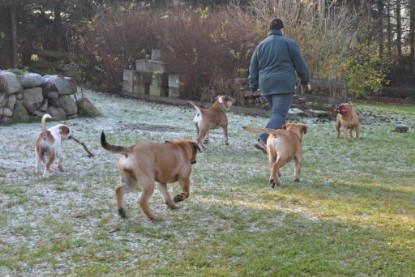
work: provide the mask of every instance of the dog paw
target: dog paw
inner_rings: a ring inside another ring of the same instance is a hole
[[[180,195],[176,195],[173,200],[174,200],[175,203],[183,201],[185,199],[183,195],[179,194]]]
[[[118,209],[118,214],[123,218],[127,218],[126,213],[124,209],[124,207],[123,209],[122,207]]]
[[[301,182],[301,181],[298,177],[297,179],[296,177],[295,182]]]
[[[161,217],[155,216],[151,218],[148,218],[153,222],[162,222],[163,220]]]
[[[178,209],[180,208],[173,203],[165,203],[168,209],[172,210],[177,209]]]
[[[275,188],[275,184],[276,185],[273,179],[269,180],[269,185],[271,188]]]

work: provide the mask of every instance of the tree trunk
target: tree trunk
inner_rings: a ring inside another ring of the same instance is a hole
[[[12,53],[12,64],[13,68],[18,68],[18,52],[17,33],[17,26],[16,11],[16,7],[14,3],[11,3],[10,8],[11,29],[11,33]]]
[[[378,52],[381,59],[383,58],[384,50],[384,32],[383,28],[384,24],[384,1],[382,0],[378,0],[377,7],[378,5],[378,36],[379,50]]]
[[[392,36],[393,36],[392,32],[391,13],[391,5],[390,0],[387,0],[387,38],[387,43],[388,57],[391,58],[392,56]]]
[[[401,59],[402,57],[402,29],[401,6],[401,0],[396,0],[396,43],[397,53],[398,59]]]
[[[325,0],[319,0],[319,6],[318,4],[319,12],[320,19],[325,18]]]
[[[410,57],[410,69],[412,74],[415,73],[415,66],[414,62],[415,54],[415,0],[411,0],[410,3],[409,11],[410,15],[409,32],[409,37]]]
[[[54,21],[55,25],[55,50],[58,51],[62,51],[62,22],[61,15],[62,5],[62,1],[60,0],[55,0],[54,7],[54,11],[55,17]]]

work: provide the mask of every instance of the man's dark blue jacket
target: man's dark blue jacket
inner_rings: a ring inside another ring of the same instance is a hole
[[[299,47],[294,41],[283,36],[282,32],[278,30],[270,30],[268,36],[257,47],[252,56],[249,71],[249,86],[252,92],[258,90],[265,95],[277,94],[294,93],[296,89],[296,72],[301,81],[301,84],[306,85],[309,83],[309,70]]]

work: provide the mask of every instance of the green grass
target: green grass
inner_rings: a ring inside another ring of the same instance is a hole
[[[397,105],[379,104],[375,105],[366,103],[353,103],[353,106],[357,108],[357,109],[361,109],[379,111],[389,113],[391,112],[401,114],[405,114],[414,115],[415,113],[415,106],[411,105],[403,106],[402,105],[398,106]]]
[[[0,130],[0,145],[8,144],[7,162],[0,163],[0,244],[0,276],[53,276],[60,275],[83,276],[413,276],[415,271],[415,138],[412,123],[415,119],[414,107],[390,107],[380,109],[384,118],[393,114],[394,122],[363,123],[360,143],[352,142],[347,143],[336,139],[334,123],[311,124],[303,140],[304,161],[300,183],[294,182],[294,166],[291,162],[282,168],[282,187],[275,189],[268,188],[269,171],[266,156],[253,148],[257,135],[241,130],[243,125],[263,126],[267,119],[230,114],[230,147],[223,144],[221,131],[213,131],[208,148],[198,155],[198,161],[193,167],[190,198],[179,204],[180,209],[172,211],[166,209],[157,190],[150,201],[150,206],[161,219],[151,223],[138,206],[139,190],[126,196],[127,219],[119,219],[115,207],[114,189],[119,180],[116,164],[118,157],[101,149],[98,141],[101,130],[105,129],[108,141],[118,145],[127,145],[147,139],[159,141],[193,136],[192,112],[171,106],[161,106],[91,93],[87,96],[103,111],[110,111],[107,115],[93,119],[79,119],[71,123],[78,127],[78,135],[97,156],[92,159],[86,158],[80,146],[68,143],[64,145],[65,171],[61,173],[52,172],[51,177],[43,179],[33,173],[33,150],[19,151],[23,143],[29,150],[30,140],[26,130],[14,132],[11,140],[8,130]],[[409,132],[402,134],[391,131],[399,120],[410,124]],[[148,126],[169,126],[183,133],[175,134],[165,130],[150,132]],[[376,111],[379,107],[356,103],[357,110]],[[172,195],[181,191],[176,183],[172,188]],[[35,124],[20,128],[39,128]],[[114,99],[119,102],[114,108]]]

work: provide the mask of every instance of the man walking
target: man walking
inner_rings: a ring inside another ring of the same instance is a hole
[[[259,94],[263,96],[271,107],[271,117],[265,128],[276,129],[281,128],[285,123],[286,117],[296,89],[296,82],[297,74],[301,81],[301,84],[306,86],[308,90],[312,90],[309,81],[309,70],[299,47],[295,42],[283,36],[283,31],[284,25],[281,19],[274,19],[270,21],[268,37],[259,43],[254,52],[251,59],[249,71],[249,85],[251,92],[255,95]],[[255,147],[267,154],[266,143],[268,134],[261,134]]]

